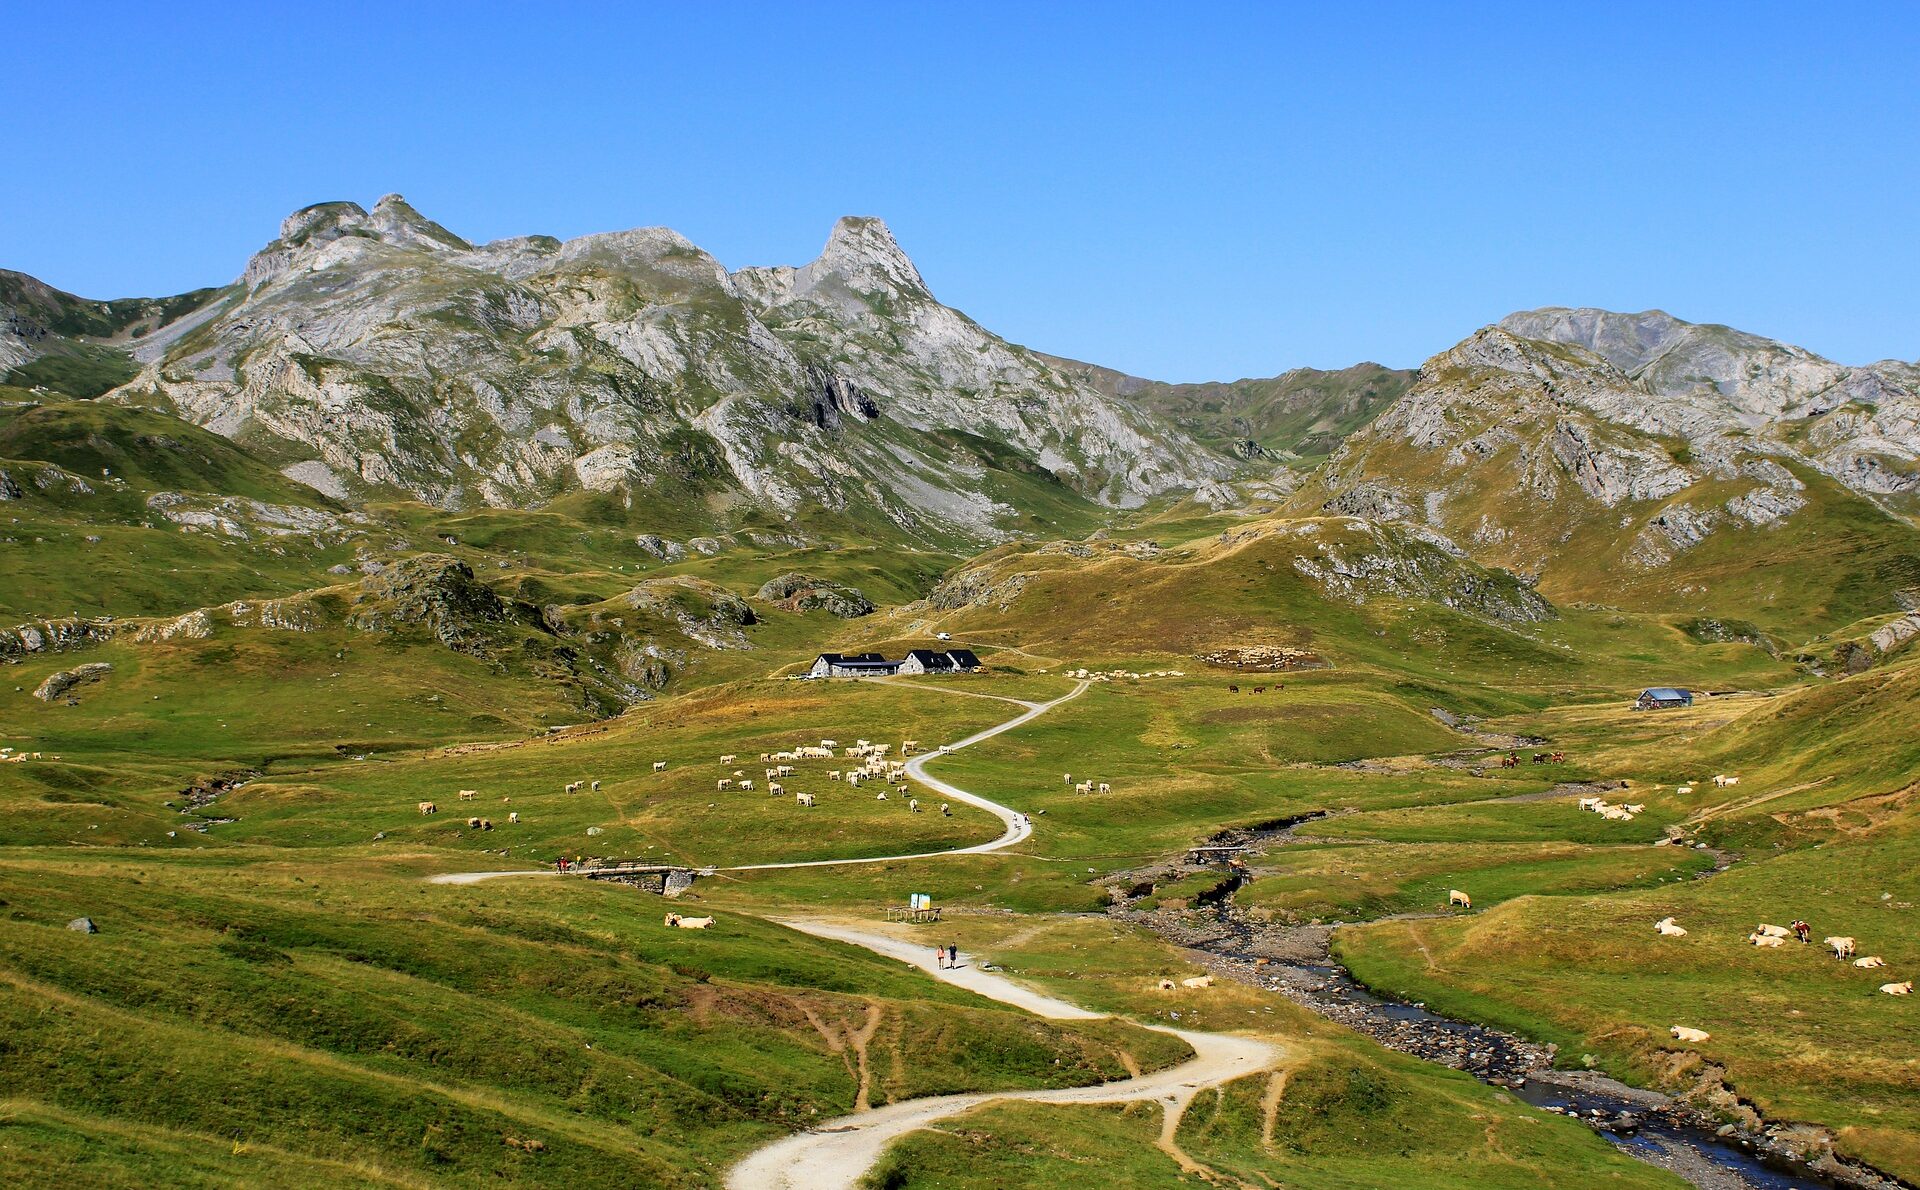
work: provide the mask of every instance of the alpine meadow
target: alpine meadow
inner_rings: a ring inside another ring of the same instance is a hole
[[[1488,309],[1410,357],[1352,358],[1230,381],[1166,381],[1017,344],[964,312],[915,234],[944,208],[821,219],[810,262],[739,266],[669,228],[479,239],[415,186],[321,202],[246,230],[252,257],[202,262],[217,286],[100,301],[41,268],[0,276],[0,1184],[90,1187],[605,1186],[787,1190],[1636,1188],[1893,1190],[1920,1179],[1920,682],[1920,361],[1840,362],[1776,338],[1652,309]],[[1138,287],[1169,308],[1250,302],[1219,274]],[[730,85],[777,109],[755,57],[727,64]],[[1116,165],[1089,214],[1146,200]],[[1196,229],[1228,200],[1187,190]],[[994,106],[939,115],[984,132]],[[1575,250],[1536,251],[1550,281]]]

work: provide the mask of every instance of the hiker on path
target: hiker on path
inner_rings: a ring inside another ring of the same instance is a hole
[[[949,967],[958,968],[958,957],[957,945],[953,944],[949,944],[946,949],[947,958]]]
[[[941,946],[936,945],[935,950],[937,963],[941,969],[947,968],[946,952]]]

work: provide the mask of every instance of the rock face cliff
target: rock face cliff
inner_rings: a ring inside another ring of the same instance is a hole
[[[406,494],[443,507],[534,505],[579,492],[720,520],[745,511],[804,524],[822,517],[925,535],[993,540],[1036,489],[1115,508],[1198,486],[1226,472],[1224,462],[1182,435],[939,304],[880,220],[841,219],[819,258],[800,268],[751,268],[732,273],[677,233],[656,227],[559,241],[535,235],[474,246],[390,195],[370,210],[340,201],[294,213],[234,285],[134,350],[142,370],[113,400],[159,406],[249,445],[303,481],[334,494]]]

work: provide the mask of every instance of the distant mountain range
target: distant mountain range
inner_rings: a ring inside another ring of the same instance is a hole
[[[1767,339],[1653,313],[1549,309],[1514,314],[1408,372],[1372,365],[1201,385],[1159,383],[1012,345],[937,300],[879,219],[842,218],[811,264],[730,271],[675,232],[657,227],[560,241],[538,235],[473,245],[390,194],[373,207],[328,202],[293,213],[232,285],[163,299],[87,302],[19,274],[0,273],[0,374],[9,385],[154,408],[224,435],[290,477],[338,500],[415,499],[445,509],[573,504],[661,529],[784,527],[979,542],[1050,532],[1113,511],[1190,496],[1215,508],[1289,496],[1305,505],[1412,523],[1532,574],[1594,509],[1616,522],[1605,546],[1624,567],[1661,567],[1723,526],[1765,526],[1795,515],[1814,476],[1902,518],[1920,496],[1920,365],[1892,361],[1852,368]]]

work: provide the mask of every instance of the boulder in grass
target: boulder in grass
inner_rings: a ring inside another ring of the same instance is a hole
[[[94,935],[99,932],[98,928],[91,918],[82,916],[74,919],[68,923],[67,929]]]

